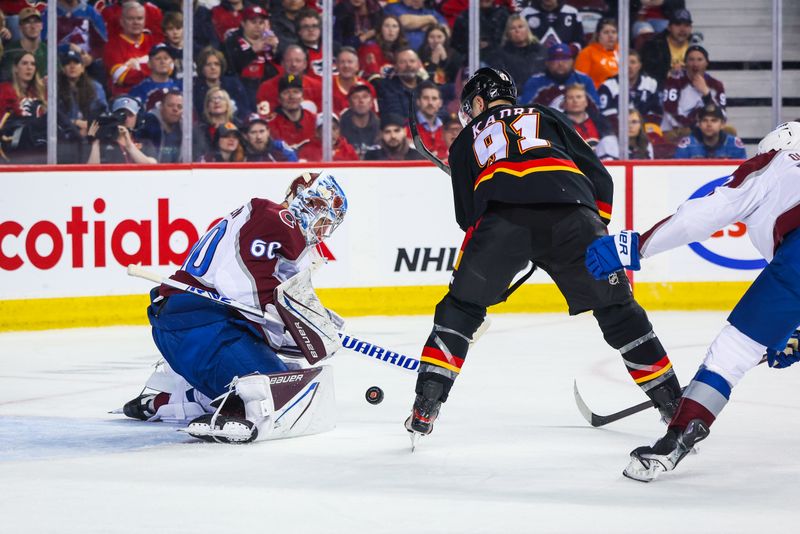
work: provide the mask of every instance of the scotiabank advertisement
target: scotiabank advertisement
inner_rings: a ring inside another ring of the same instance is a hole
[[[180,266],[190,245],[220,218],[256,196],[281,201],[289,181],[305,169],[299,167],[265,168],[193,168],[185,167],[114,170],[44,171],[26,169],[1,173],[4,193],[0,198],[0,300],[137,294],[145,292],[148,283],[125,276],[127,264],[141,264],[166,277]],[[454,219],[450,178],[428,163],[399,166],[335,167],[331,169],[346,191],[350,208],[344,222],[324,247],[330,263],[314,275],[315,286],[326,288],[447,285],[463,236]],[[609,168],[616,185],[611,232],[620,230],[631,217],[640,232],[669,214],[687,197],[705,193],[736,167],[729,165],[628,166],[613,163]],[[686,247],[649,260],[636,281],[752,280],[761,266],[742,225],[734,225],[695,248]],[[549,283],[547,276],[538,272],[529,283]]]

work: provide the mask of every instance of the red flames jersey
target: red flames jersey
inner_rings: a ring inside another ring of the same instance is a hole
[[[121,34],[117,33],[110,38],[104,54],[104,61],[109,74],[109,82],[112,96],[115,96],[128,93],[130,89],[149,76],[150,72],[148,64],[150,48],[157,42],[151,34],[145,32],[136,43]],[[136,58],[139,69],[132,68],[126,64],[132,58]]]

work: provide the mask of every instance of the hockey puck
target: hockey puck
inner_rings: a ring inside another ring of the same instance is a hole
[[[376,405],[382,402],[384,395],[383,390],[379,387],[373,386],[368,388],[365,395],[367,402],[371,404]]]

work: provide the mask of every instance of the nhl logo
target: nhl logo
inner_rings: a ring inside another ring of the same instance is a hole
[[[619,280],[618,273],[614,272],[615,273],[611,273],[608,277],[608,283],[611,285],[617,285],[619,284]]]

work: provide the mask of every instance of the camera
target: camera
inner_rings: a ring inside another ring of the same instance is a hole
[[[109,113],[103,113],[97,117],[98,126],[99,126],[96,136],[97,139],[104,143],[110,143],[116,141],[119,135],[119,126],[123,126],[126,120],[127,114],[125,109],[119,109]]]

